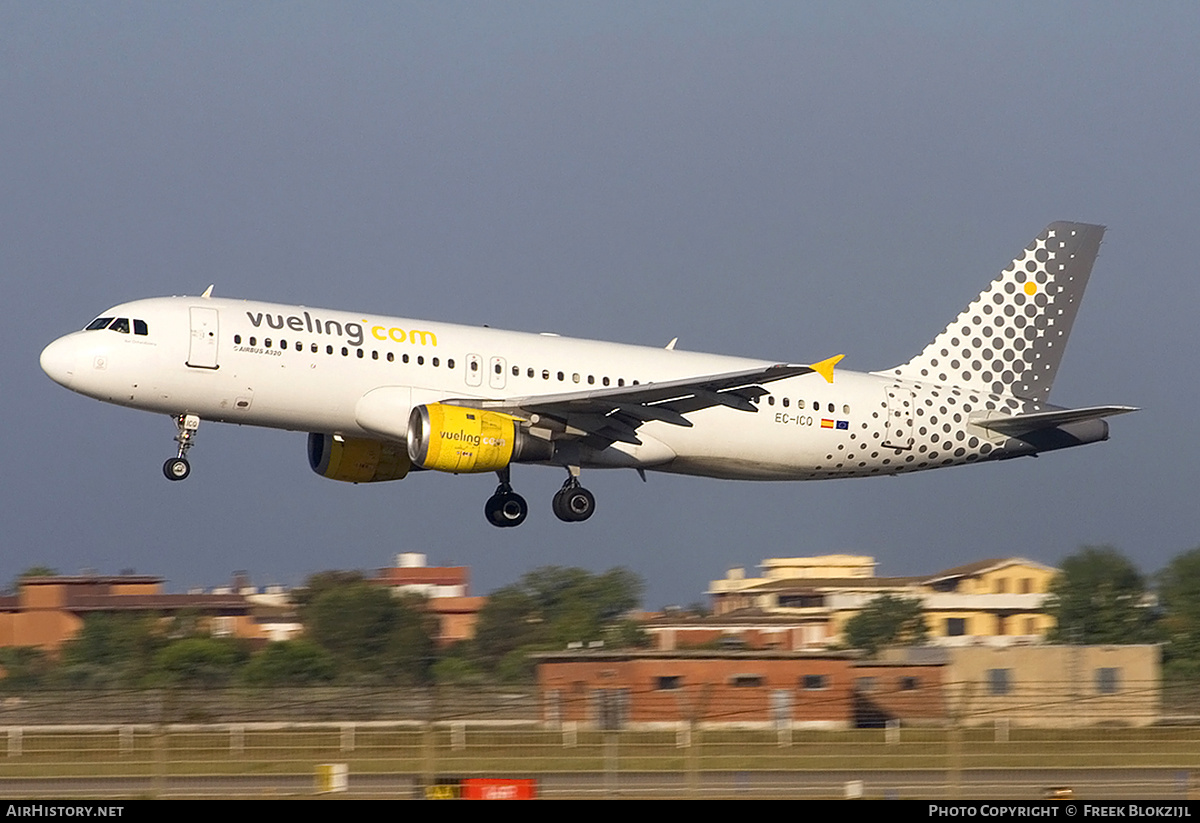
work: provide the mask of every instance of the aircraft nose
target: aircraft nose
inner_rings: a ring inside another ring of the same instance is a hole
[[[76,369],[74,347],[69,339],[64,337],[54,341],[44,348],[40,357],[40,365],[43,370],[52,380],[61,385],[69,388]]]

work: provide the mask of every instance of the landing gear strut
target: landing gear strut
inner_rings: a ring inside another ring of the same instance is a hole
[[[181,414],[175,418],[178,433],[174,440],[179,444],[177,456],[169,459],[163,464],[163,473],[168,480],[177,481],[187,478],[190,473],[190,465],[185,456],[191,447],[200,423],[199,417],[191,414]]]
[[[524,498],[513,491],[510,482],[510,469],[506,467],[497,472],[500,482],[495,492],[487,501],[485,505],[485,516],[492,525],[499,527],[514,527],[521,524],[525,519],[528,513],[528,506]]]
[[[564,522],[581,522],[591,517],[595,509],[595,499],[591,492],[581,486],[578,479],[579,473],[579,468],[575,466],[568,467],[569,477],[562,487],[553,497],[552,506],[555,515]]]

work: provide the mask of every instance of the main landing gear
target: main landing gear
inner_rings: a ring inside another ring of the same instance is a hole
[[[553,497],[552,506],[555,515],[564,522],[581,522],[591,517],[595,509],[595,499],[591,492],[581,486],[578,479],[579,473],[579,467],[568,467],[569,477],[562,487]]]
[[[169,459],[163,465],[163,473],[168,480],[175,481],[186,479],[190,473],[190,464],[186,458],[186,454],[191,447],[200,423],[199,417],[191,414],[181,414],[175,418],[178,433],[174,440],[179,444],[177,456]]]
[[[524,498],[512,490],[510,479],[510,469],[506,467],[497,472],[500,482],[495,492],[485,503],[485,516],[490,523],[498,527],[511,527],[519,525],[525,520],[528,513],[528,506]],[[580,522],[589,518],[595,511],[595,500],[593,494],[578,484],[579,467],[568,467],[570,475],[564,485],[553,497],[552,508],[556,516],[564,522]]]
[[[498,527],[514,527],[521,524],[525,519],[528,513],[528,506],[524,498],[512,490],[510,483],[510,469],[506,467],[497,472],[500,482],[495,492],[487,501],[485,505],[485,516],[490,523]]]

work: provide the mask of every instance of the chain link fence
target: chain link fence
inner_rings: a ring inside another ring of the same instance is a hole
[[[1102,711],[1074,696],[1071,689],[1044,686],[1011,695],[1007,705],[972,697],[967,687],[945,717],[915,723],[892,717],[873,728],[814,728],[799,716],[752,720],[773,703],[769,689],[752,689],[709,710],[703,719],[629,723],[586,693],[557,699],[583,701],[597,711],[587,720],[559,720],[534,689],[341,689],[111,692],[28,695],[0,700],[0,793],[7,797],[295,797],[336,790],[348,797],[415,798],[456,795],[446,789],[482,777],[535,780],[539,797],[866,797],[1033,800],[1070,790],[1078,799],[1200,799],[1200,711],[1196,687],[1162,688],[1157,717],[1123,717],[1114,704]]]

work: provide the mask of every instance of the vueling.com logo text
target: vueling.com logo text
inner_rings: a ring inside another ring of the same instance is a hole
[[[364,324],[371,322],[364,318],[361,322],[342,322],[334,320],[323,321],[311,316],[306,310],[302,316],[263,313],[246,311],[247,316],[251,324],[256,328],[260,328],[265,320],[267,326],[272,329],[281,330],[285,328],[298,332],[306,332],[313,334],[345,337],[348,344],[352,346],[361,346],[365,337]],[[373,338],[382,341],[438,346],[437,335],[431,331],[416,329],[408,330],[398,327],[387,327],[380,325],[374,325],[369,328]]]
[[[477,447],[482,445],[502,447],[507,443],[505,439],[500,437],[484,436],[473,434],[463,431],[457,431],[453,432],[441,431],[440,435],[443,440],[465,443]]]

